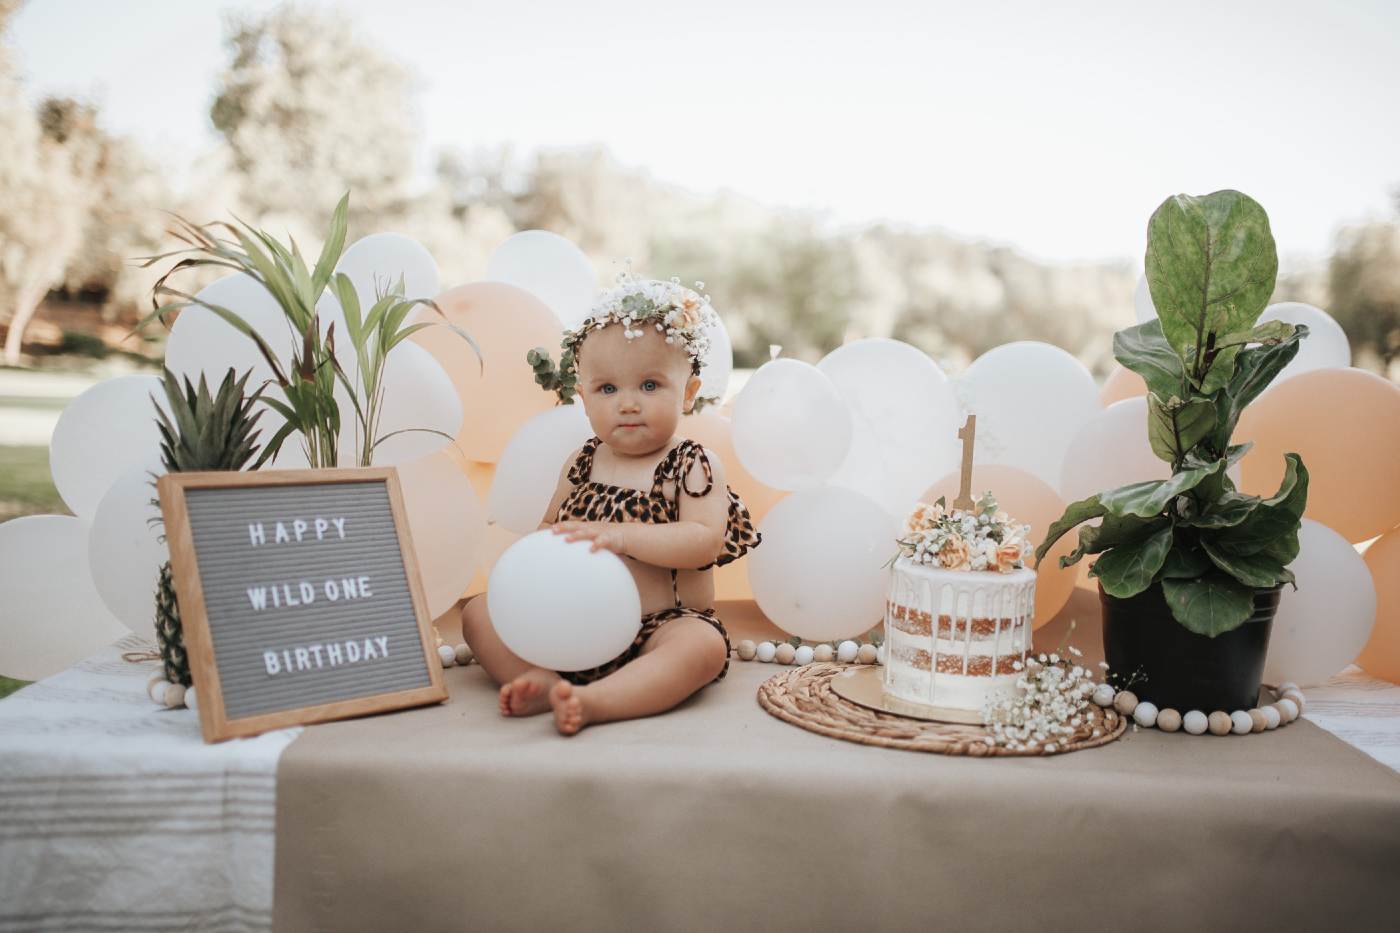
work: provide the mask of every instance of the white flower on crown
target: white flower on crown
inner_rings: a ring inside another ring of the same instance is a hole
[[[719,322],[707,296],[681,285],[678,278],[665,281],[637,277],[625,272],[618,275],[617,285],[600,294],[589,317],[576,328],[565,333],[564,345],[576,347],[588,332],[616,323],[623,324],[625,337],[630,340],[644,335],[644,324],[650,323],[664,335],[668,344],[681,344],[692,361],[692,368],[697,374],[712,344],[706,329]],[[697,282],[696,286],[703,289],[703,283]]]

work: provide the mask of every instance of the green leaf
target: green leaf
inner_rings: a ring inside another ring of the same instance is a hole
[[[1224,469],[1225,460],[1218,460],[1206,465],[1192,469],[1185,469],[1164,481],[1149,481],[1131,484],[1100,494],[1096,499],[1106,511],[1119,516],[1134,515],[1143,518],[1150,518],[1162,512],[1170,501],[1178,495],[1194,488],[1207,478]]]
[[[1296,329],[1294,325],[1281,321],[1270,321],[1247,330],[1219,336],[1214,343],[1216,348],[1254,344],[1276,345],[1292,336]]]
[[[1085,521],[1106,515],[1107,511],[1100,503],[1097,495],[1070,504],[1061,517],[1051,524],[1044,539],[1035,551],[1037,565],[1057,540],[1072,528]]]
[[[1213,638],[1237,628],[1249,618],[1253,612],[1254,590],[1222,573],[1213,572],[1196,579],[1163,579],[1162,586],[1164,597],[1175,619],[1190,631]]]
[[[1172,528],[1167,525],[1141,542],[1120,545],[1102,554],[1089,572],[1098,578],[1105,592],[1117,598],[1128,598],[1144,591],[1150,586],[1164,562],[1173,542]]]
[[[1233,372],[1235,348],[1218,349],[1215,344],[1220,336],[1250,329],[1257,320],[1273,292],[1277,275],[1277,253],[1266,214],[1259,204],[1239,191],[1223,190],[1198,198],[1180,194],[1164,201],[1149,220],[1146,276],[1165,338],[1183,360],[1188,377],[1207,394],[1225,383]],[[1207,374],[1218,365],[1224,373]]]
[[[1162,398],[1185,395],[1187,391],[1186,377],[1181,359],[1163,335],[1161,320],[1155,319],[1149,322],[1119,331],[1114,335],[1113,346],[1115,359],[1126,368],[1140,375],[1146,383],[1150,392]]]
[[[1183,538],[1178,529],[1178,535],[1159,572],[1159,577],[1163,579],[1190,579],[1202,576],[1211,567],[1211,562],[1199,546]]]
[[[331,278],[334,268],[342,255],[347,233],[348,204],[350,195],[347,191],[337,205],[331,220],[330,229],[313,274],[313,289],[318,298]]]
[[[1134,516],[1118,516],[1110,514],[1103,516],[1101,524],[1082,527],[1079,532],[1077,547],[1068,555],[1061,557],[1059,566],[1066,567],[1078,562],[1084,555],[1100,553],[1109,549],[1143,540],[1167,524],[1167,519],[1159,517],[1145,519]]]
[[[1214,403],[1210,399],[1196,397],[1186,401],[1173,397],[1164,402],[1154,394],[1148,398],[1148,437],[1153,452],[1161,459],[1174,465],[1180,463],[1186,454],[1209,435],[1217,423]]]
[[[1231,489],[1207,504],[1205,510],[1200,514],[1184,519],[1183,523],[1197,528],[1212,529],[1231,527],[1242,523],[1262,501],[1260,497],[1244,494]]]
[[[1237,554],[1217,546],[1211,535],[1201,535],[1201,544],[1204,551],[1214,565],[1246,586],[1257,588],[1268,588],[1277,584],[1284,567],[1279,561],[1263,551],[1247,555]]]
[[[1309,475],[1299,456],[1295,453],[1285,454],[1286,468],[1279,490],[1275,495],[1259,503],[1244,521],[1219,533],[1214,540],[1218,547],[1237,555],[1248,555],[1262,551],[1279,539],[1296,535],[1306,504]]]
[[[1243,410],[1263,392],[1285,366],[1293,360],[1299,350],[1299,341],[1308,335],[1307,326],[1298,325],[1288,337],[1278,344],[1246,348],[1239,353],[1234,374],[1224,391],[1216,394],[1217,425],[1210,440],[1216,449],[1221,449],[1229,442]]]

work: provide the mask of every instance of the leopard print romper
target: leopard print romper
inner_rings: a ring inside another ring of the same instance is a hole
[[[712,468],[703,447],[687,439],[671,450],[655,468],[651,490],[646,491],[590,481],[594,455],[601,442],[596,436],[585,443],[567,476],[573,487],[560,506],[554,521],[574,520],[608,522],[665,523],[679,521],[681,492],[697,499],[709,493],[713,486]],[[647,641],[663,624],[678,618],[696,618],[711,624],[724,638],[728,654],[729,642],[727,632],[712,608],[683,607],[677,589],[678,571],[672,568],[671,576],[675,606],[645,615],[633,643],[621,655],[594,669],[557,673],[574,684],[586,684],[602,678],[638,657]],[[756,531],[750,513],[731,488],[723,553],[701,571],[729,563],[759,544],[762,536]],[[705,479],[703,488],[695,491],[684,484],[693,466],[698,465]],[[665,484],[675,483],[675,498],[665,497]],[[715,682],[724,678],[729,666],[728,657]]]

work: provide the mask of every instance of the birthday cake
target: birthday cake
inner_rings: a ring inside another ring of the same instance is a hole
[[[908,518],[891,574],[884,626],[884,695],[891,709],[907,704],[925,712],[929,710],[981,711],[988,702],[1014,695],[1031,641],[1036,573],[1024,565],[1032,549],[1028,540],[1029,526],[1012,523],[988,493],[969,510],[947,508],[942,499],[932,505],[921,503]]]

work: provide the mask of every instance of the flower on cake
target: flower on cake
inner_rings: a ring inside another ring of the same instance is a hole
[[[985,493],[977,502],[974,510],[949,509],[941,496],[935,503],[919,503],[906,520],[904,537],[898,539],[901,554],[917,563],[952,570],[1007,572],[1023,568],[1032,547],[1029,541],[1030,526],[1014,522],[1001,510],[991,493]]]

